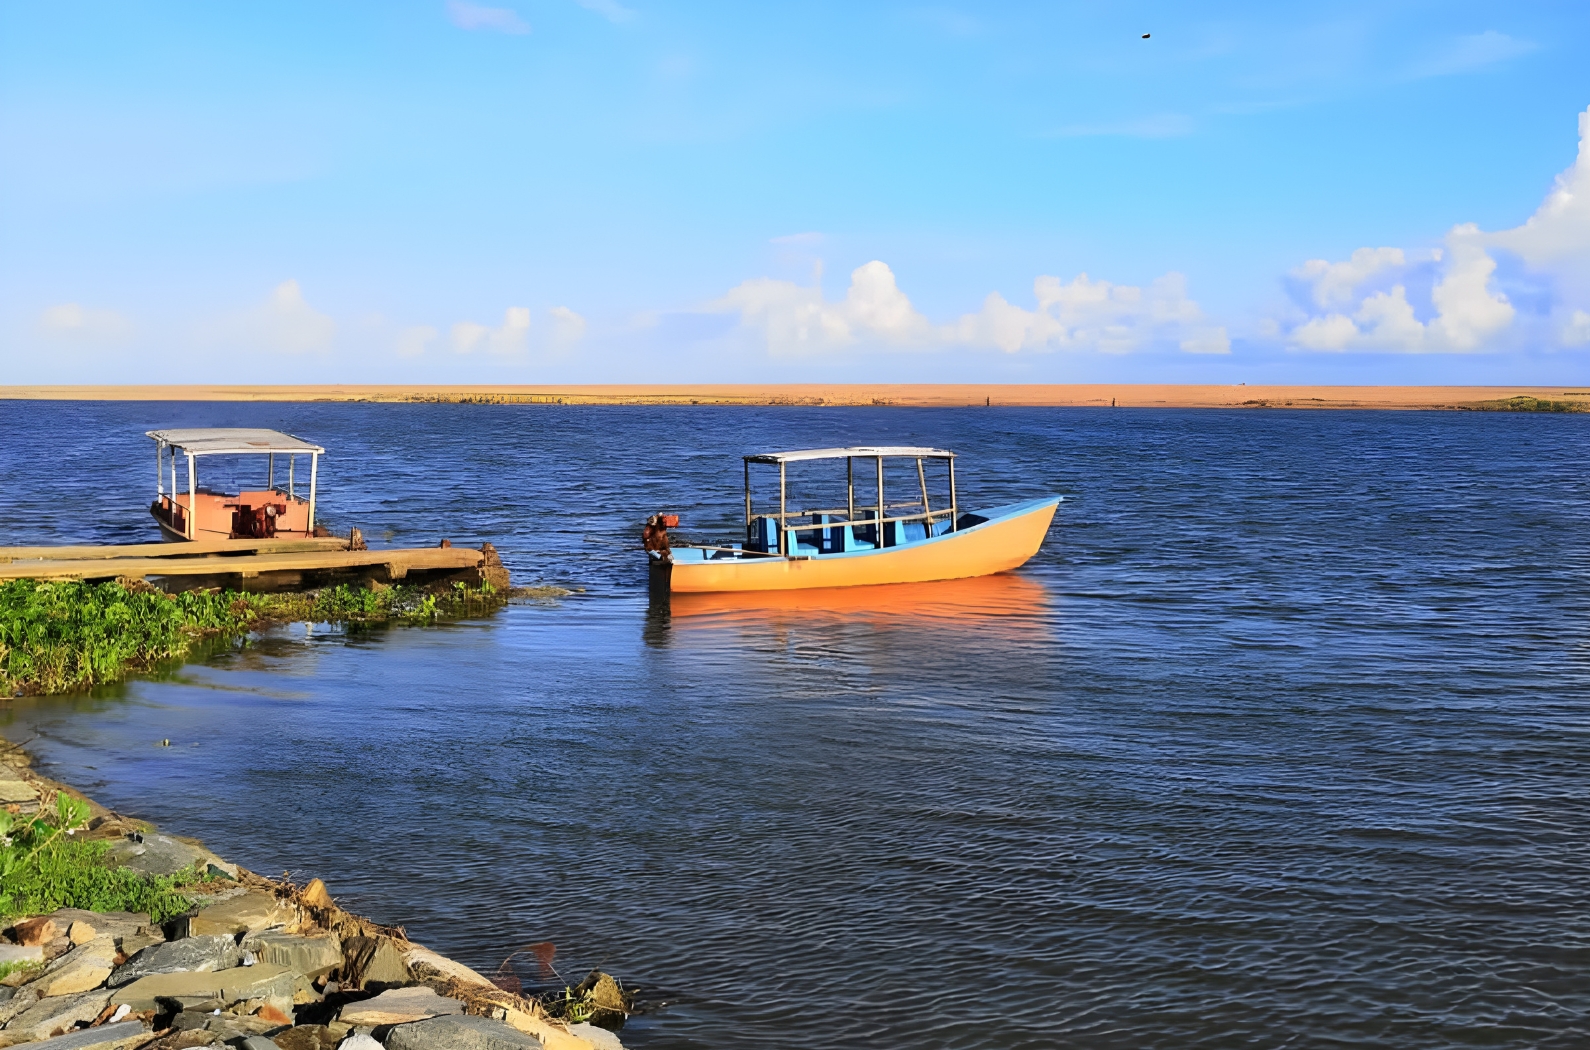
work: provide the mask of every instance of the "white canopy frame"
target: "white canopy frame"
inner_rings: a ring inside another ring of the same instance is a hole
[[[877,543],[882,546],[884,525],[890,523],[924,522],[930,534],[936,519],[947,517],[952,532],[957,530],[959,514],[954,470],[955,452],[943,449],[908,446],[859,446],[744,455],[746,525],[748,530],[755,517],[751,484],[751,464],[777,465],[779,470],[779,510],[776,516],[779,532],[779,554],[789,557],[796,545],[796,533],[830,528],[838,524],[872,524],[877,528]],[[847,506],[843,508],[818,508],[788,511],[788,463],[841,459],[846,461]],[[885,459],[914,459],[920,487],[921,499],[889,505],[885,497]],[[944,460],[948,468],[949,506],[947,510],[934,511],[931,505],[924,460]],[[855,464],[858,459],[876,461],[876,503],[857,505],[855,493]],[[790,524],[790,519],[816,515],[829,516],[846,515],[846,523]],[[900,510],[920,506],[922,512],[892,516],[887,515],[890,509]],[[857,518],[858,511],[872,511],[870,517]]]
[[[310,458],[310,481],[308,499],[308,534],[314,533],[317,496],[318,458],[326,451],[322,447],[278,431],[252,428],[186,428],[145,432],[157,445],[157,497],[165,498],[166,450],[170,449],[170,492],[173,502],[179,490],[177,483],[177,457],[179,452],[186,456],[189,503],[184,522],[184,534],[189,540],[197,539],[197,459],[205,455],[265,454],[268,458],[267,485],[274,492],[274,457],[279,451],[288,455],[288,496],[295,499],[294,468],[297,454],[308,454]]]

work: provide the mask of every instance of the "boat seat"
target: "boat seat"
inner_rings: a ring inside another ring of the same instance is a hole
[[[769,516],[759,516],[753,519],[748,529],[746,549],[762,553],[767,553],[779,550],[777,522]]]
[[[951,521],[947,518],[934,522],[931,532],[931,536],[940,536],[948,534],[951,530]]]
[[[923,540],[927,538],[925,523],[921,522],[890,522],[885,524],[885,546],[895,546]]]

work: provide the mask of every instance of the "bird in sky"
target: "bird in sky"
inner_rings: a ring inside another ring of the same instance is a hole
[[[1141,37],[1143,39],[1150,39],[1151,34],[1147,33],[1143,33]]]

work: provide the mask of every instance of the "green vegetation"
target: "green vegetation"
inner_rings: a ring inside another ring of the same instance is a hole
[[[189,910],[193,903],[179,892],[180,888],[206,879],[197,869],[171,876],[149,878],[130,870],[108,867],[103,859],[109,843],[73,839],[73,834],[85,826],[89,811],[86,803],[59,792],[53,813],[43,809],[37,815],[21,818],[0,811],[0,917],[49,913],[65,906],[100,912],[111,911],[149,912],[154,923]]]
[[[1556,400],[1540,399],[1525,395],[1520,395],[1508,399],[1477,402],[1462,406],[1471,410],[1482,411],[1573,413],[1590,411],[1590,401],[1576,400]]]
[[[0,583],[0,695],[64,692],[113,681],[166,660],[183,657],[195,642],[206,637],[238,637],[276,623],[302,621],[367,624],[382,622],[426,623],[478,614],[499,607],[505,599],[486,585],[477,588],[459,584],[439,593],[411,586],[366,589],[343,584],[303,593],[257,594],[228,591],[198,591],[167,595],[145,585],[59,581],[14,580]]]

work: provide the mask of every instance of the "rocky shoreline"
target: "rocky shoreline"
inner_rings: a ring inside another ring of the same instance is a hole
[[[99,806],[78,791],[37,774],[26,752],[0,741],[0,806],[20,819],[48,809],[60,795],[87,805],[89,817],[78,837],[107,843],[106,861],[151,878],[187,871],[203,872],[207,881],[182,891],[197,907],[159,923],[146,914],[61,908],[49,914],[12,917],[0,940],[0,1037],[0,1047],[25,1045],[38,1050],[181,1050],[209,1046],[267,1050],[623,1050],[615,1034],[587,1023],[569,1024],[550,1016],[538,1001],[505,990],[484,975],[409,940],[403,932],[342,910],[317,878],[304,887],[254,874],[217,856],[195,840],[180,838]],[[622,1017],[624,997],[610,977],[594,974],[589,1001]]]

